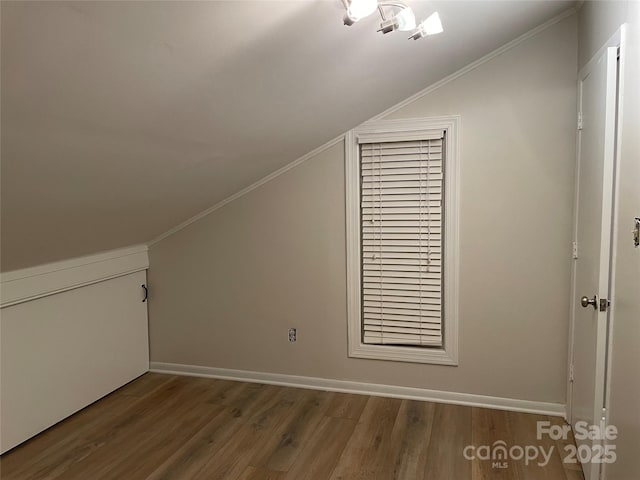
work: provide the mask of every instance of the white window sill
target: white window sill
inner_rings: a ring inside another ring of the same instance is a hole
[[[439,348],[429,348],[364,344],[359,341],[357,345],[350,344],[349,349],[349,357],[392,361],[457,366],[458,362],[457,356],[448,353],[445,349]]]

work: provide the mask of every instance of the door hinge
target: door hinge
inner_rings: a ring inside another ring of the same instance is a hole
[[[582,112],[578,112],[577,124],[578,130],[582,130],[583,128],[583,117]]]
[[[609,300],[605,298],[601,298],[599,301],[599,311],[603,312],[607,311],[608,308],[610,304],[610,302]]]
[[[569,381],[572,382],[574,381],[574,368],[573,364],[570,364],[569,369]]]
[[[574,259],[578,259],[578,244],[575,240],[572,244],[572,258]]]

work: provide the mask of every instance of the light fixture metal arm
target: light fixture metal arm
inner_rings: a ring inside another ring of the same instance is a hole
[[[386,20],[386,16],[382,5],[380,4],[378,4],[378,10],[381,17],[384,22]]]
[[[379,7],[396,7],[401,9],[405,8],[409,8],[410,7],[406,4],[401,2],[387,1],[379,1],[378,4]]]

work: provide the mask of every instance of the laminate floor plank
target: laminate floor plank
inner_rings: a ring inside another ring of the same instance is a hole
[[[239,408],[247,401],[259,394],[265,385],[254,383],[236,382],[228,380],[213,380],[214,384],[206,401],[213,404],[228,406]],[[212,380],[208,379],[211,383]]]
[[[136,397],[144,397],[176,377],[171,375],[167,375],[149,372],[148,372],[143,375],[123,386],[115,392],[118,395],[124,395]]]
[[[284,478],[288,480],[298,480],[306,478],[316,480],[326,480],[330,478],[341,456],[355,429],[357,422],[351,419],[332,417],[324,417],[312,436],[308,441],[292,466]]]
[[[294,388],[226,380],[147,373],[0,457],[0,480],[407,480],[584,480],[580,464],[564,463],[565,449],[576,445],[571,434],[565,439],[537,438],[537,423],[543,420],[561,426],[565,422],[559,418],[465,406]],[[495,445],[533,447],[552,453],[544,463],[507,458],[504,465],[477,455],[472,461],[465,458],[464,449],[485,447],[485,452],[495,453]]]
[[[522,477],[520,462],[511,463],[506,452],[510,446],[508,442],[511,437],[509,429],[507,412],[482,408],[472,408],[472,443],[476,449],[476,457],[472,462],[473,480],[483,480],[489,478],[500,480],[515,480]],[[485,453],[479,448],[486,448],[486,452],[490,453],[492,458],[488,461],[484,458]],[[499,457],[499,453],[502,452],[502,445],[505,453],[504,458]],[[496,463],[506,464],[506,468],[495,466]],[[494,451],[498,454],[494,460]]]
[[[250,462],[253,467],[264,467],[271,470],[285,472],[289,470],[305,444],[317,428],[324,416],[333,398],[333,394],[328,392],[314,391],[308,391],[297,413],[290,415],[277,430],[274,435],[268,438]]]
[[[266,469],[261,468],[257,468],[249,466],[237,480],[280,480],[284,479],[284,472],[274,471]]]
[[[334,480],[357,479],[382,480],[386,478],[384,460],[388,452],[392,448],[391,441],[391,435],[402,401],[398,399],[379,397],[370,397],[361,416],[353,434],[342,455],[331,477]]]
[[[464,448],[471,443],[471,407],[439,403],[435,405],[430,440],[427,448],[424,477],[429,479],[448,480],[458,480],[471,479],[471,463],[463,457]]]
[[[267,403],[265,408],[249,419],[232,439],[217,452],[213,452],[210,458],[198,472],[198,477],[213,480],[218,480],[236,478],[249,466],[252,459],[263,447],[280,434],[284,424],[291,415],[296,416],[306,406],[307,400],[314,392],[310,390],[278,388],[271,400]]]
[[[357,420],[360,416],[367,402],[369,397],[365,395],[339,393],[335,393],[327,412],[327,416]]]
[[[401,406],[391,436],[391,443],[392,447],[388,452],[388,458],[385,463],[387,471],[387,478],[421,480],[426,479],[427,456],[429,444],[432,440],[439,441],[438,439],[432,439],[432,430],[436,405],[434,403],[411,400],[404,400]]]
[[[222,457],[220,464],[222,469],[222,460],[233,462],[236,457],[234,451],[229,455],[228,447],[235,444],[243,437],[244,431],[243,427],[249,422],[255,422],[255,417],[263,416],[278,403],[280,388],[267,386],[251,399],[247,399],[241,406],[223,406],[224,410],[221,415],[218,415],[201,430],[163,462],[148,478],[152,480],[167,479],[186,479],[197,478],[201,471],[208,465],[212,458],[224,451],[228,458]],[[290,407],[295,402],[291,401],[286,405]]]
[[[520,473],[522,480],[545,480],[564,479],[566,475],[564,469],[562,459],[562,452],[556,452],[556,442],[544,434],[539,439],[537,433],[537,423],[541,419],[536,415],[512,412],[506,412],[507,420],[510,427],[510,439],[518,438],[517,445],[525,448],[525,457],[523,461],[517,462],[521,468]],[[530,459],[525,458],[528,450]]]
[[[94,467],[87,469],[93,480],[108,480],[115,479],[142,480],[147,478],[157,467],[163,461],[188,441],[217,416],[224,412],[227,408],[222,406],[203,404],[185,404],[179,412],[175,412],[156,423],[150,428],[146,430],[144,435],[145,441],[141,442],[137,441],[129,442],[129,447],[121,458],[119,462],[111,462],[109,455],[105,459],[101,471]],[[121,446],[115,447],[120,450]]]

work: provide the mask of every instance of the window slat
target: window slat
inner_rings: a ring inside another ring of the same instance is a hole
[[[423,316],[428,315],[431,311],[432,315],[435,315],[439,316],[440,309],[440,305],[435,305],[431,306],[427,305],[426,307],[419,310],[406,309],[400,308],[393,308],[389,307],[384,309],[384,316],[395,314],[396,315],[418,315]],[[372,307],[364,307],[364,314],[378,314],[380,313],[379,309],[375,309]],[[431,307],[433,308],[426,308]]]
[[[382,278],[383,281],[400,280],[404,283],[411,283],[411,281],[427,283],[432,280],[433,284],[441,282],[441,276],[439,272],[426,272],[404,271],[396,271],[384,270],[382,273],[376,270],[371,269],[368,273],[366,270],[363,274],[364,281],[374,281]]]
[[[442,146],[433,144],[429,146],[415,142],[383,142],[385,143],[367,144],[363,144],[360,151],[364,154],[373,152],[377,154],[380,152],[384,153],[403,152],[413,153],[419,155],[421,151],[423,152],[430,147],[431,153],[442,153]]]
[[[399,173],[393,170],[389,170],[387,171],[363,171],[363,181],[373,184],[372,186],[382,183],[393,182],[411,182],[411,187],[415,184],[422,185],[428,185],[429,182],[434,184],[441,183],[442,179],[442,172],[429,171],[419,172]],[[423,177],[422,179],[415,177]]]
[[[386,178],[381,179],[370,177],[369,183],[363,184],[363,190],[365,193],[369,191],[376,191],[388,189],[404,189],[409,190],[413,189],[438,188],[442,186],[442,181],[436,178],[432,179],[414,180],[408,179]]]
[[[362,259],[363,263],[378,264],[380,260],[389,259],[422,259],[423,263],[427,266],[431,263],[437,263],[441,255],[440,246],[430,245],[426,243],[421,246],[385,246],[375,242],[371,245],[362,246]],[[398,262],[401,264],[411,264],[415,262]]]
[[[430,318],[431,322],[426,322],[422,320],[418,321],[398,321],[400,320],[392,321],[388,321],[386,318],[385,321],[391,326],[398,327],[402,327],[416,329],[425,329],[433,331],[441,330],[440,319],[433,317],[435,318]],[[365,318],[364,321],[365,326],[377,327],[379,330],[381,327],[381,319]]]
[[[372,291],[376,290],[379,291],[394,291],[398,290],[422,292],[441,292],[441,287],[437,284],[418,284],[396,283],[386,282],[380,283],[368,282],[364,282],[363,286],[365,293],[369,290]]]
[[[383,185],[383,188],[371,187],[373,188],[364,188],[363,193],[362,202],[375,202],[379,203],[387,201],[415,201],[414,198],[421,194],[422,189],[418,187],[396,188],[385,188]],[[442,202],[443,198],[441,192],[442,189],[439,186],[430,188],[429,201],[437,201]],[[418,199],[415,204],[417,207],[427,199],[423,197],[422,202]]]
[[[397,324],[389,325],[381,325],[372,323],[370,324],[365,324],[365,331],[375,335],[376,333],[385,335],[390,333],[413,334],[431,336],[439,336],[441,333],[440,325],[434,324],[429,325],[433,328],[429,328],[426,326],[422,327],[410,326],[408,327]]]
[[[367,196],[372,198],[366,198],[367,201],[373,201],[377,200],[382,201],[384,195],[392,195],[397,200],[401,200],[403,195],[414,195],[422,193],[428,187],[431,193],[433,200],[442,200],[442,181],[435,181],[423,182],[422,184],[418,181],[411,182],[407,181],[388,181],[386,182],[373,182],[363,187],[363,195]],[[434,195],[440,195],[437,197]]]
[[[374,335],[370,333],[364,335],[364,342],[368,343],[386,345],[396,345],[419,346],[441,346],[442,340],[440,336],[436,337],[420,336],[403,336],[403,337],[387,335],[384,336],[380,335]]]
[[[404,264],[397,264],[389,261],[390,259],[385,263],[368,263],[365,265],[364,272],[365,275],[386,275],[393,272],[408,274],[416,274],[418,277],[430,274],[434,275],[435,278],[440,276],[440,263],[431,262],[430,264],[416,262],[412,264],[408,262]]]
[[[385,299],[389,299],[393,297],[406,297],[411,298],[412,301],[416,301],[414,297],[435,298],[440,299],[441,295],[439,290],[432,291],[418,290],[395,289],[371,288],[364,288],[364,296],[365,300]]]
[[[416,246],[421,245],[424,247],[429,247],[433,250],[435,249],[439,251],[441,247],[441,240],[427,239],[424,240],[412,238],[382,238],[379,236],[376,238],[363,238],[363,247],[366,247],[375,245],[376,247],[381,246]]]
[[[419,314],[413,315],[410,313],[392,313],[384,311],[384,317],[385,321],[400,321],[413,322],[440,323],[441,319],[439,311],[423,311]],[[381,321],[380,313],[368,312],[363,315],[364,320],[377,321]]]
[[[441,264],[441,259],[433,255],[414,253],[385,253],[368,256],[363,259],[363,264],[374,268],[377,266],[390,266],[397,265],[403,269],[408,266],[422,267],[426,272],[431,267],[439,267]]]
[[[434,234],[432,238],[441,233],[441,229],[439,226],[438,228],[429,226],[428,228],[412,227],[389,227],[379,226],[375,229],[370,226],[363,226],[363,238],[375,238],[376,236],[384,238],[416,238],[415,235],[425,235],[428,233]],[[390,237],[390,235],[394,235],[394,237]]]
[[[384,162],[365,164],[362,165],[362,175],[384,175],[388,174],[393,175],[410,174],[414,175],[421,174],[437,175],[442,173],[442,166],[440,161],[438,164],[430,163],[425,166],[415,166],[414,162],[410,161],[405,161],[403,162],[396,162],[384,163]]]

